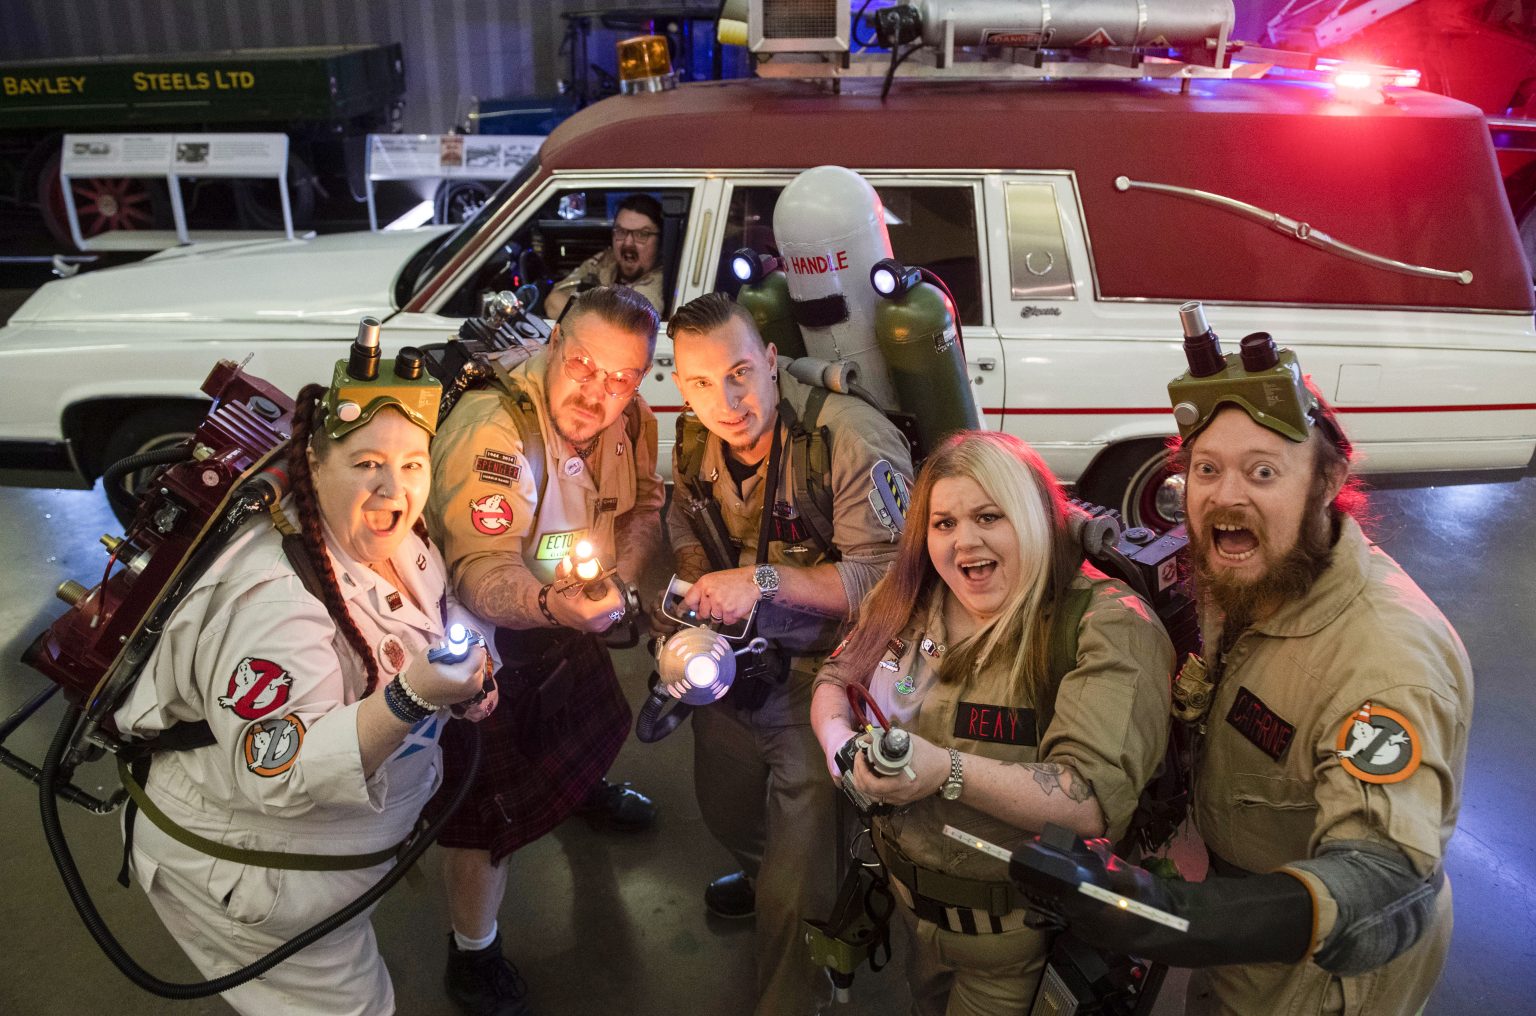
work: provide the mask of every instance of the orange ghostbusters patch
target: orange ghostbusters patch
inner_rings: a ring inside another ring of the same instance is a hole
[[[1421,745],[1419,736],[1407,718],[1394,710],[1374,706],[1368,701],[1342,723],[1337,736],[1336,754],[1344,770],[1366,783],[1389,784],[1404,781],[1415,772],[1421,762]]]

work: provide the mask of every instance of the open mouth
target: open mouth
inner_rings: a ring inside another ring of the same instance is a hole
[[[1237,563],[1248,560],[1255,554],[1260,544],[1258,537],[1251,530],[1231,524],[1214,524],[1213,544],[1219,556],[1228,562]]]
[[[957,564],[963,577],[970,583],[980,584],[986,582],[995,572],[997,568],[997,561],[990,558]]]
[[[395,532],[400,525],[403,518],[403,511],[368,511],[364,513],[364,522],[373,534],[380,537],[389,536]]]

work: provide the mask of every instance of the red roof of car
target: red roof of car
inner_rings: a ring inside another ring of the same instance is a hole
[[[1361,105],[1337,100],[1325,86],[1277,81],[1194,80],[1184,95],[1176,82],[977,83],[899,80],[883,104],[876,83],[845,83],[842,95],[804,82],[757,79],[689,84],[668,92],[606,99],[570,118],[549,137],[538,156],[544,173],[588,169],[801,169],[828,163],[859,169],[929,169],[959,172],[993,169],[1074,170],[1083,200],[1101,297],[1462,308],[1533,311],[1531,279],[1504,195],[1486,125],[1476,108],[1433,94],[1403,90],[1389,104]],[[1472,284],[1420,278],[1366,266],[1306,246],[1272,228],[1184,198],[1113,187],[1116,176],[1215,192],[1297,219],[1344,242],[1405,263],[1474,274]]]

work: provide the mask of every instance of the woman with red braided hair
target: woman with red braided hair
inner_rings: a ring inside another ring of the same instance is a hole
[[[115,716],[120,729],[145,735],[204,720],[211,735],[200,747],[159,753],[145,783],[150,804],[127,829],[131,868],[167,928],[206,976],[218,976],[246,965],[342,907],[379,880],[441,780],[438,737],[448,717],[441,710],[475,697],[482,689],[486,653],[475,646],[458,662],[429,662],[426,650],[442,641],[449,622],[470,620],[448,596],[445,566],[418,526],[430,479],[429,441],[436,427],[437,385],[405,353],[356,379],[341,361],[331,388],[311,384],[298,394],[288,464],[292,488],[270,519],[258,517],[234,538],[179,604],[132,694]],[[225,997],[241,1013],[385,1014],[394,1012],[393,990],[366,913]],[[487,697],[473,706],[475,720],[495,703]]]

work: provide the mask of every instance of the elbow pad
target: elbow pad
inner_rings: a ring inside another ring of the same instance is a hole
[[[1380,967],[1412,947],[1419,940],[1434,918],[1435,900],[1445,877],[1439,867],[1428,879],[1419,875],[1402,853],[1382,844],[1366,841],[1335,841],[1323,844],[1316,857],[1286,866],[1312,875],[1322,882],[1337,905],[1338,915],[1331,933],[1318,947],[1313,959],[1320,968],[1340,976],[1356,976]]]

